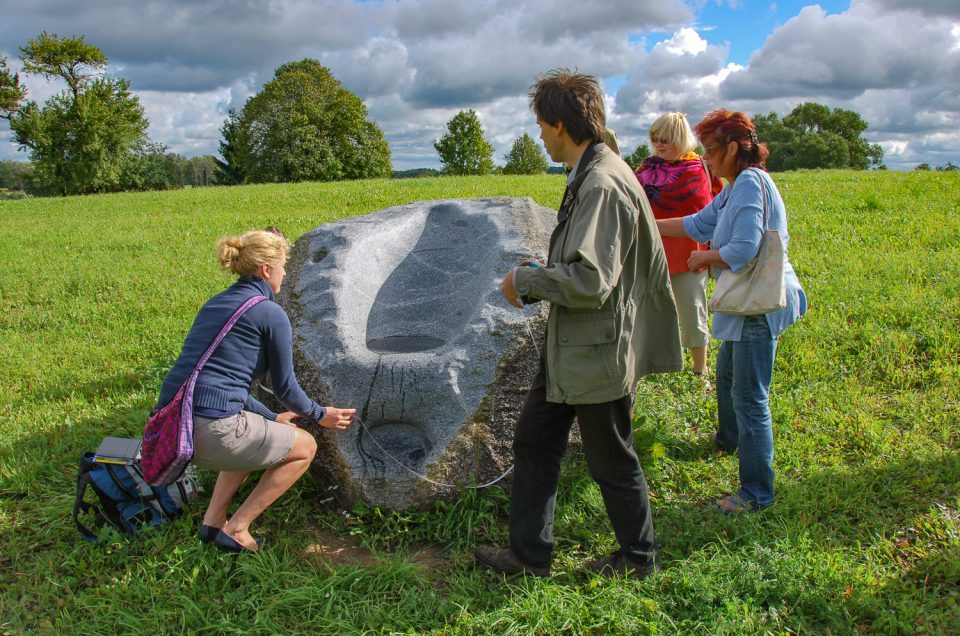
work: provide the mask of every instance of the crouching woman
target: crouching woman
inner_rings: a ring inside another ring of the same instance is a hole
[[[217,254],[222,267],[240,276],[232,286],[208,300],[197,315],[179,357],[163,381],[157,408],[167,405],[191,374],[198,361],[235,311],[251,297],[262,295],[267,299],[245,311],[199,372],[193,395],[195,466],[220,472],[199,532],[199,539],[227,552],[257,551],[264,541],[253,539],[249,530],[251,523],[298,480],[309,466],[318,448],[312,435],[291,423],[296,416],[328,429],[344,430],[351,425],[355,410],[319,406],[304,393],[295,376],[292,357],[292,330],[287,314],[274,300],[284,278],[289,244],[281,235],[266,231],[249,231],[241,236],[221,238]],[[277,399],[289,410],[277,415],[256,399],[248,391],[255,380],[268,372]],[[265,470],[255,488],[228,519],[230,501],[252,471]]]

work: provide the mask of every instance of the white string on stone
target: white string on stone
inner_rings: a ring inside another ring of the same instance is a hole
[[[525,326],[529,337],[532,343],[537,354],[537,364],[539,364],[540,354],[540,349],[536,339],[531,329],[530,324],[530,319],[524,321]]]
[[[449,484],[433,480],[426,476],[419,473],[407,466],[384,448],[366,426],[362,418],[356,415],[355,419],[359,422],[369,437],[380,449],[384,454],[410,473],[421,480],[439,487],[448,488],[464,488],[477,490],[493,486],[511,473],[513,469],[513,465],[509,466],[503,474],[496,478],[481,485]]]
[[[477,485],[467,485],[449,484],[433,480],[428,477],[417,472],[409,467],[397,458],[381,445],[366,425],[363,419],[359,415],[355,414],[354,419],[359,422],[361,426],[367,434],[368,438],[372,440],[383,453],[402,468],[421,480],[439,487],[446,488],[465,488],[477,490],[493,486],[511,473],[513,469],[513,465],[509,466],[503,474],[496,478],[483,484]],[[275,393],[269,388],[258,382],[260,389],[275,397]]]

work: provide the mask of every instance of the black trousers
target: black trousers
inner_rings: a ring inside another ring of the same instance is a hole
[[[575,405],[551,403],[546,400],[545,372],[543,360],[520,414],[514,438],[514,471],[509,520],[510,544],[513,551],[524,563],[540,567],[549,566],[552,560],[554,511],[561,464],[575,416],[579,422],[584,452],[591,476],[598,483],[610,520],[624,556],[637,565],[652,564],[656,556],[656,545],[647,487],[641,466],[633,448],[632,407],[631,395],[601,404]]]

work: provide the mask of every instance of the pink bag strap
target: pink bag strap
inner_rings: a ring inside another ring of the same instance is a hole
[[[207,349],[198,362],[187,382],[186,394],[192,396],[194,386],[200,371],[220,343],[244,313],[258,303],[267,299],[264,295],[257,295],[250,298],[236,310]]]

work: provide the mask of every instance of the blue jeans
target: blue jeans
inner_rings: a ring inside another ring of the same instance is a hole
[[[740,341],[723,341],[718,353],[716,379],[719,427],[715,440],[720,448],[730,451],[739,449],[740,467],[739,471],[740,483],[739,495],[759,507],[766,507],[774,502],[773,440],[771,416],[769,406],[769,392],[778,339],[772,336],[764,315],[745,317]]]

